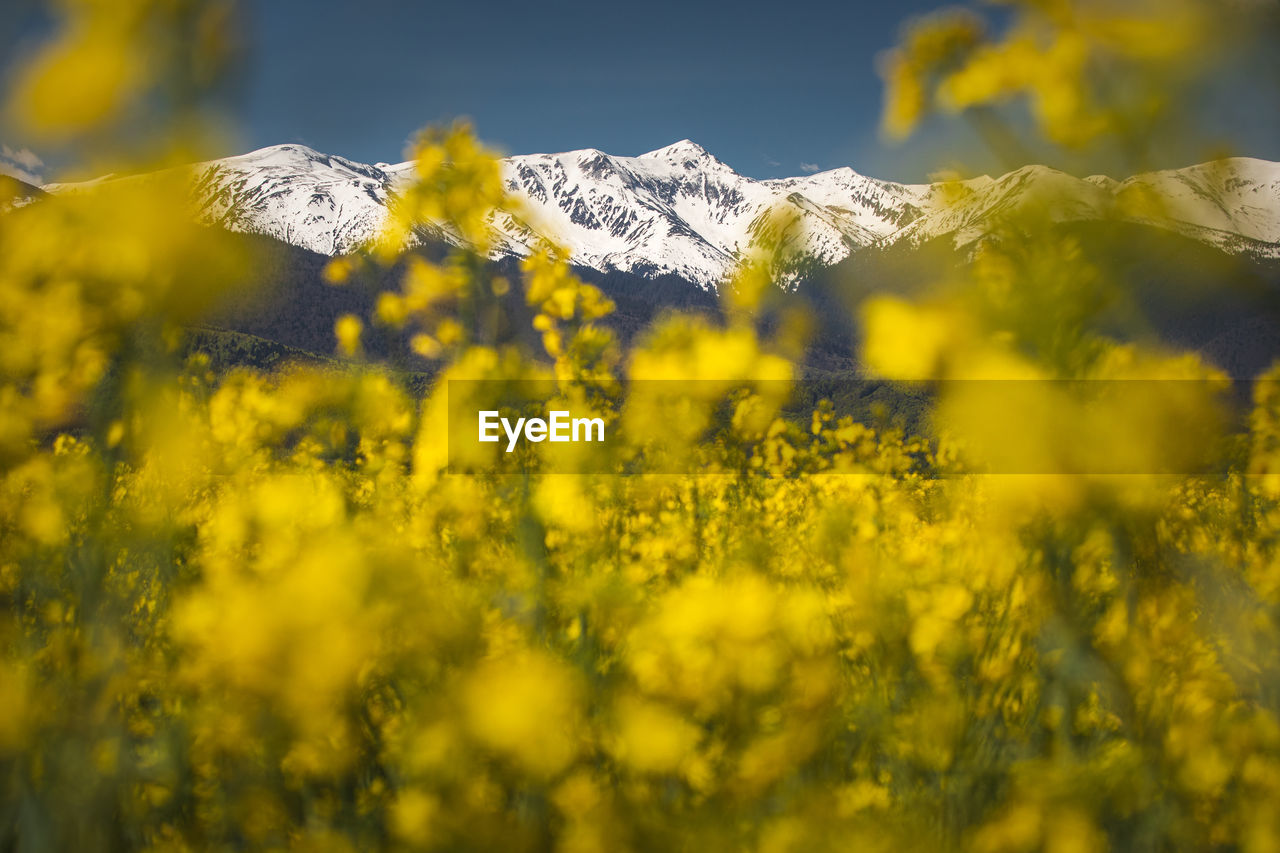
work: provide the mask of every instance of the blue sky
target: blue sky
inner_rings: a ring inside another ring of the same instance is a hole
[[[418,126],[462,115],[472,118],[480,135],[511,154],[594,147],[616,154],[637,154],[689,137],[740,171],[757,177],[800,174],[805,164],[826,168],[866,160],[876,148],[881,88],[874,70],[876,54],[893,44],[903,17],[938,5],[924,0],[895,3],[817,2],[591,2],[461,2],[433,4],[367,0],[359,4],[320,0],[305,5],[279,2],[257,3],[252,11],[253,56],[245,115],[252,145],[292,139],[368,161],[397,158],[406,139]]]
[[[367,162],[400,160],[407,140],[417,128],[463,116],[473,120],[481,137],[507,154],[593,148],[630,156],[685,138],[694,139],[744,175],[774,177],[848,165],[864,173],[899,180],[921,180],[938,168],[997,173],[1006,168],[958,121],[933,122],[905,146],[885,145],[877,133],[882,88],[875,70],[877,55],[894,44],[904,19],[944,5],[937,0],[900,0],[896,3],[800,0],[616,4],[605,2],[405,2],[401,0],[261,0],[245,3],[247,60],[232,85],[233,132],[221,153],[230,154],[279,142],[298,142]],[[1217,142],[1230,140],[1236,152],[1280,160],[1280,124],[1270,88],[1264,109],[1254,93],[1233,87],[1188,110],[1187,132],[1169,141],[1152,166],[1178,166],[1208,158]],[[1060,152],[1037,150],[1035,159],[1079,173],[1108,170],[1105,164],[1073,162]],[[33,41],[32,27],[14,14],[7,37],[0,27],[0,46]],[[20,151],[24,142],[0,124],[0,142]],[[21,8],[35,0],[13,0]]]

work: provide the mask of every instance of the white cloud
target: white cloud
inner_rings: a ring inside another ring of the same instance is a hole
[[[815,173],[819,171],[821,167],[817,164],[811,163],[801,162],[800,165],[801,170],[806,173]]]
[[[33,152],[26,148],[14,149],[7,145],[0,144],[0,173],[6,174],[31,184],[38,185],[43,183],[42,171],[44,164],[40,157]]]

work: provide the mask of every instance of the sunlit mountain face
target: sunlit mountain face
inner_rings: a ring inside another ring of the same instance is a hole
[[[758,180],[743,176],[695,143],[687,140],[635,157],[614,156],[595,149],[508,157],[501,164],[508,190],[519,202],[520,215],[495,216],[495,256],[521,256],[546,238],[569,251],[574,265],[603,272],[623,272],[650,279],[672,275],[705,289],[715,289],[759,241],[773,214],[783,213],[797,222],[783,248],[813,269],[827,268],[862,250],[947,237],[960,247],[978,238],[997,217],[1033,206],[1058,222],[1085,222],[1102,218],[1154,225],[1232,253],[1264,258],[1280,258],[1280,163],[1240,158],[1118,179],[1098,175],[1082,179],[1042,166],[1028,166],[996,178],[985,176],[953,184],[901,184],[869,177],[847,167],[796,178]],[[412,178],[413,162],[369,165],[290,143],[192,166],[199,213],[205,221],[239,231],[269,236],[316,253],[336,256],[353,250],[374,237],[387,219],[388,204]],[[457,239],[445,229],[425,225],[415,237],[424,241]],[[1159,198],[1159,210],[1133,200]],[[76,185],[49,185],[45,190],[68,191]]]

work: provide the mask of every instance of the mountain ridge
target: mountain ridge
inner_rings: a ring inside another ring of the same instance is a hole
[[[685,139],[632,158],[594,149],[510,156],[500,161],[505,184],[524,210],[520,219],[501,214],[495,221],[494,257],[525,255],[544,238],[566,248],[575,264],[605,272],[615,270],[645,277],[673,275],[714,290],[757,245],[773,211],[792,216],[801,224],[782,248],[818,267],[829,267],[858,251],[902,242],[921,243],[948,235],[959,246],[977,239],[997,217],[1037,205],[1055,222],[1111,218],[1156,225],[1233,253],[1280,259],[1280,164],[1249,158],[1235,158],[1116,180],[1106,176],[1075,177],[1044,166],[1029,165],[1000,176],[930,184],[903,184],[865,176],[846,166],[800,177],[759,180],[742,176],[697,143]],[[198,216],[209,224],[275,238],[330,257],[352,251],[378,234],[394,196],[413,179],[413,162],[366,164],[290,142],[191,166]],[[456,240],[445,227],[426,225],[415,236],[419,241]],[[70,191],[80,185],[50,184],[46,192]]]

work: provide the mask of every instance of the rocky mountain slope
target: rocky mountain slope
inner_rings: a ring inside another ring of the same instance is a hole
[[[684,141],[635,157],[614,156],[594,149],[508,157],[501,162],[508,189],[521,202],[522,216],[498,218],[495,255],[523,255],[543,237],[569,249],[574,264],[603,272],[620,271],[648,278],[673,275],[704,288],[715,288],[759,240],[774,210],[796,216],[801,224],[788,247],[816,267],[828,267],[863,249],[950,236],[959,246],[976,238],[994,217],[1035,206],[1057,221],[1087,221],[1108,218],[1157,226],[1231,252],[1266,258],[1280,258],[1280,164],[1243,157],[1118,180],[1100,176],[1081,179],[1041,166],[1028,166],[997,178],[982,177],[958,183],[906,185],[867,177],[847,167],[798,178],[758,180],[740,175],[694,142]],[[193,166],[197,206],[203,220],[242,232],[266,235],[326,256],[347,253],[373,237],[386,219],[388,203],[412,177],[412,163],[368,165],[291,143]],[[450,239],[444,231],[426,226],[419,238]],[[45,190],[65,191],[73,185],[49,185]]]

